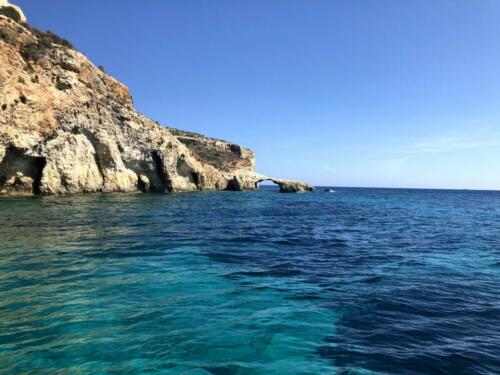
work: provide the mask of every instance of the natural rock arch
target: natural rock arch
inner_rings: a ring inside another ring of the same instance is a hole
[[[290,180],[273,178],[256,173],[251,174],[236,176],[228,180],[226,190],[237,191],[258,189],[259,182],[269,181],[279,186],[280,192],[285,193],[310,192],[314,192],[315,188],[308,184],[302,182]]]
[[[267,181],[271,182],[279,186],[280,192],[285,193],[307,192],[312,192],[315,190],[313,186],[300,182],[296,181],[280,179],[268,178],[262,178],[256,181],[256,189],[259,183]]]

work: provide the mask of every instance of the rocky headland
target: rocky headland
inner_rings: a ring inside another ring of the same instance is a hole
[[[93,64],[67,41],[49,32],[43,32],[29,26],[21,10],[12,6],[6,0],[0,0],[0,194],[35,195],[104,192],[171,192],[219,190],[253,190],[261,181],[269,180],[279,185],[282,192],[312,191],[314,187],[300,182],[271,178],[255,172],[255,154],[250,150],[235,144],[184,131],[161,126],[136,111],[127,87]]]

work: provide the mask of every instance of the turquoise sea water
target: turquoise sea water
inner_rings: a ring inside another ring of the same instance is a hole
[[[301,374],[500,374],[500,192],[365,189],[338,189],[336,193],[282,194],[267,187],[255,192],[224,192],[160,195],[90,195],[86,196],[0,199],[0,374]]]

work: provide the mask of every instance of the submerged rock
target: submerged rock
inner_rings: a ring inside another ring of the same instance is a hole
[[[292,181],[271,179],[255,172],[255,154],[250,150],[235,144],[176,129],[163,127],[135,111],[128,88],[96,67],[82,54],[74,49],[70,43],[49,32],[41,32],[18,20],[0,14],[0,194],[50,194],[108,192],[175,192],[205,190],[254,190],[260,181],[271,180],[278,184],[283,192],[312,191],[309,185]]]

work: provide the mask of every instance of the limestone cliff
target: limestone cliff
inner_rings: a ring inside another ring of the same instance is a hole
[[[82,54],[74,49],[70,43],[49,32],[41,32],[14,18],[0,14],[0,194],[47,194],[105,192],[171,192],[205,190],[240,190],[255,189],[258,182],[270,179],[254,172],[255,156],[253,152],[241,146],[195,134],[163,127],[134,110],[131,96],[125,86],[96,67]],[[272,180],[280,185],[282,191],[300,191],[313,190],[309,185],[285,180]]]

